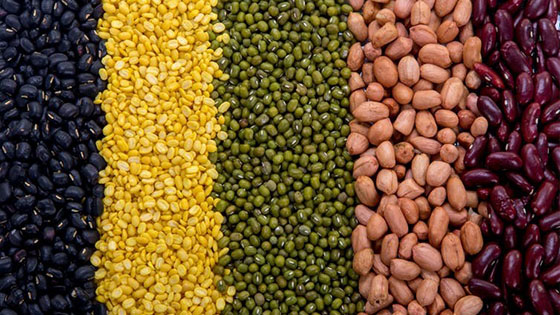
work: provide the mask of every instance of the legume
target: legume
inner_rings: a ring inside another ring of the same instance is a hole
[[[219,249],[217,241],[222,235],[220,227],[224,217],[213,209],[217,200],[209,195],[214,181],[218,175],[207,156],[217,150],[214,138],[224,120],[216,117],[217,110],[210,94],[213,90],[212,79],[222,73],[215,61],[220,56],[221,50],[210,48],[208,32],[217,15],[211,11],[216,1],[187,1],[171,0],[162,2],[145,0],[103,1],[104,16],[99,26],[99,35],[106,40],[107,55],[103,60],[105,68],[100,70],[101,77],[108,80],[108,87],[98,100],[105,112],[108,125],[102,130],[105,136],[99,146],[108,166],[100,173],[100,183],[105,185],[103,204],[106,208],[99,222],[100,240],[96,245],[98,250],[91,258],[92,263],[99,268],[94,276],[98,282],[97,297],[112,314],[144,314],[148,313],[171,314],[214,314],[225,307],[226,297],[215,289],[217,278],[212,269],[221,254],[228,249]]]
[[[103,187],[97,183],[98,171],[106,166],[98,152],[94,142],[102,136],[101,129],[106,123],[99,106],[94,104],[93,99],[105,85],[98,75],[105,50],[95,29],[102,11],[98,1],[56,0],[30,1],[0,0],[0,278],[0,314],[102,314],[105,308],[95,301],[94,267],[88,263],[98,237],[95,219],[102,211],[101,199]]]
[[[353,217],[354,192],[351,183],[352,161],[344,149],[345,137],[349,134],[348,93],[347,79],[351,73],[344,62],[352,36],[347,28],[346,15],[352,8],[343,1],[325,0],[280,2],[275,0],[259,2],[229,0],[218,3],[218,17],[229,32],[212,35],[214,48],[219,46],[218,40],[225,41],[224,56],[218,62],[226,74],[225,81],[216,83],[216,91],[212,94],[221,109],[227,110],[217,153],[211,155],[219,175],[212,194],[221,199],[216,208],[225,216],[224,237],[219,243],[221,248],[229,247],[230,252],[219,259],[218,273],[224,268],[232,268],[232,273],[225,276],[218,286],[234,285],[238,293],[234,301],[224,309],[223,314],[310,314],[315,313],[352,314],[364,307],[357,290],[357,276],[352,269],[351,231],[355,223]]]

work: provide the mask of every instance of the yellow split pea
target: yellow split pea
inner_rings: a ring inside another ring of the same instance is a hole
[[[99,24],[99,35],[106,41],[107,55],[102,59],[106,69],[100,70],[100,76],[108,81],[108,87],[97,99],[105,112],[108,125],[103,129],[105,137],[97,146],[109,165],[101,174],[100,183],[105,185],[104,212],[98,222],[101,237],[91,261],[98,269],[96,275],[98,300],[106,304],[111,314],[213,314],[224,308],[226,302],[231,302],[234,290],[230,287],[224,296],[215,287],[216,277],[211,270],[222,253],[218,248],[217,241],[222,235],[220,225],[224,219],[221,214],[213,211],[216,200],[209,196],[217,172],[208,159],[208,154],[217,150],[215,141],[224,117],[216,118],[218,111],[211,97],[213,78],[223,75],[215,61],[221,53],[210,49],[208,30],[212,27],[220,32],[224,30],[223,24],[216,27],[211,24],[217,17],[212,11],[218,0],[103,0],[104,17]]]

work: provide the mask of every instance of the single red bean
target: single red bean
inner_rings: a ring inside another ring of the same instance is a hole
[[[560,283],[560,264],[558,264],[544,271],[541,277],[542,281],[546,284],[550,285],[554,285]]]
[[[490,214],[489,218],[490,222],[490,228],[493,234],[497,236],[501,236],[503,233],[505,227],[503,222],[500,217],[496,212],[491,205],[488,205],[489,214]]]
[[[500,302],[496,302],[492,304],[488,311],[488,315],[506,315],[506,308],[504,304]]]
[[[516,33],[516,42],[520,44],[521,49],[526,55],[530,55],[535,48],[536,44],[536,35],[533,28],[531,21],[527,19],[522,19],[517,25],[515,29]]]
[[[487,147],[487,151],[490,155],[490,153],[500,152],[501,150],[501,146],[497,138],[490,136],[488,142]],[[506,124],[502,123],[500,127],[500,128]]]
[[[525,16],[530,19],[534,19],[539,17],[544,14],[545,14],[546,11],[548,6],[546,2],[547,0],[529,0],[526,6],[525,7]]]
[[[486,158],[486,165],[489,169],[494,170],[513,170],[521,168],[523,166],[523,162],[518,154],[512,152],[502,151],[500,152],[496,152],[489,154]]]
[[[503,89],[506,87],[505,86],[502,80],[498,74],[492,69],[486,65],[481,63],[475,63],[473,68],[480,77],[485,81],[495,87],[499,89]]]
[[[507,287],[513,289],[517,289],[521,288],[521,284],[522,280],[521,277],[522,257],[522,253],[518,250],[510,250],[505,256],[503,262],[502,279]]]
[[[543,179],[544,175],[544,167],[540,158],[537,151],[536,147],[532,144],[525,144],[521,150],[521,156],[524,163],[523,168],[524,172],[528,179],[538,184]]]
[[[487,86],[480,89],[480,95],[489,97],[496,103],[501,103],[501,95],[499,90],[495,88],[490,86]]]
[[[494,264],[491,268],[488,276],[487,279],[489,282],[493,283],[497,282],[500,276],[501,267],[500,269],[499,267],[500,265],[498,260],[498,263]],[[507,291],[506,294],[507,296]]]
[[[500,60],[501,56],[500,51],[498,50],[491,52],[487,59],[485,63],[490,66],[494,66]]]
[[[524,232],[522,244],[524,248],[528,247],[533,244],[537,244],[540,243],[541,237],[540,231],[538,226],[535,224],[529,224],[525,230]]]
[[[494,126],[499,125],[502,121],[502,114],[499,108],[496,104],[490,97],[486,96],[479,96],[477,103],[477,107],[480,112],[488,121],[490,125]]]
[[[510,134],[510,130],[509,126],[506,121],[502,121],[500,125],[496,131],[496,136],[498,140],[502,143],[505,143]],[[495,152],[501,151],[501,145],[499,145],[497,150],[492,151]]]
[[[559,138],[560,140],[560,120],[556,122],[550,123],[546,125],[543,129],[543,131],[551,141],[558,141]]]
[[[497,263],[500,257],[501,251],[500,247],[495,243],[492,242],[487,244],[472,262],[472,270],[474,278],[484,278],[488,273],[493,265]]]
[[[549,265],[555,261],[559,254],[560,250],[560,240],[557,232],[553,231],[554,232],[550,232],[545,236],[543,244],[545,251],[545,258],[544,263],[545,265]]]
[[[525,276],[529,279],[535,279],[539,278],[544,257],[544,248],[539,244],[532,244],[526,252],[525,255],[525,259],[524,263],[525,269]]]
[[[534,102],[538,103],[541,105],[543,105],[549,101],[552,95],[552,79],[550,75],[547,71],[545,71],[535,75],[534,84]]]
[[[549,150],[548,145],[548,140],[545,134],[541,132],[542,133],[539,133],[536,140],[535,145],[539,154],[539,156],[544,164],[545,165],[547,165],[548,161]],[[546,169],[545,172],[546,174]]]
[[[523,3],[524,0],[508,0],[500,6],[500,10],[501,9],[508,11],[511,14],[513,14],[517,12]]]
[[[527,106],[524,111],[521,117],[521,131],[524,141],[529,143],[533,142],[536,138],[538,134],[538,120],[541,114],[540,106],[539,103],[534,102]]]
[[[466,167],[473,168],[481,165],[483,156],[489,139],[485,136],[478,136],[471,145],[469,149],[466,153],[464,157],[464,163]]]
[[[513,203],[509,195],[508,195],[504,186],[498,185],[493,187],[490,196],[490,200],[492,207],[501,218],[507,221],[511,221],[515,219],[516,212],[514,208]]]
[[[553,56],[557,55],[558,51],[559,51],[560,43],[558,39],[557,31],[553,23],[549,18],[543,18],[538,21],[538,28],[539,36],[541,39],[541,47],[544,53],[548,56]]]
[[[515,88],[515,81],[514,77],[511,72],[504,63],[500,61],[500,62],[497,63],[497,68],[503,80],[508,88],[513,89]]]
[[[483,56],[487,56],[488,54],[496,49],[496,33],[495,26],[491,23],[486,23],[483,27],[480,32],[480,36],[482,44],[482,48],[481,51]],[[476,3],[476,1],[480,1],[484,2],[484,0],[475,0]]]
[[[481,231],[484,237],[486,238],[491,236],[490,233],[490,224],[488,219],[487,218],[483,218],[481,223],[480,225]]]
[[[524,176],[518,173],[510,172],[508,172],[505,174],[508,180],[523,192],[529,194],[532,190],[533,192],[534,187],[526,180]]]
[[[503,43],[500,49],[500,51],[502,58],[507,64],[509,69],[518,74],[524,72],[531,72],[531,68],[527,59],[527,58],[519,48],[515,42],[511,41],[506,41],[508,42]]]
[[[522,141],[522,140],[521,136],[519,132],[514,130],[509,135],[506,144],[505,150],[509,152],[518,153],[521,147]]]
[[[485,187],[483,188],[478,188],[477,191],[477,195],[479,199],[483,200],[487,200],[489,197],[491,190],[491,188]]]
[[[536,57],[535,57],[531,59],[530,60],[532,66],[533,59],[536,63],[536,67],[535,65],[536,71],[534,72],[539,73],[545,71],[546,71],[546,60],[545,55],[540,43],[539,42],[536,46]]]
[[[504,43],[507,41],[513,40],[514,36],[513,35],[513,20],[511,15],[508,11],[499,9],[494,14],[494,21],[498,31],[498,35],[500,43]]]
[[[520,10],[519,12],[515,13],[513,20],[514,28],[516,28],[524,17],[524,10]]]
[[[553,211],[553,212],[543,217],[539,220],[539,228],[544,232],[552,230],[560,227],[560,211]]]
[[[517,85],[516,93],[516,97],[517,101],[521,104],[526,104],[532,100],[534,92],[534,87],[532,78],[530,72],[524,72],[519,74],[516,80],[516,87]]]
[[[513,225],[509,225],[504,228],[503,242],[505,244],[505,249],[512,249],[516,248],[517,244],[517,232],[514,226]]]
[[[559,90],[557,85],[556,85],[553,81],[551,87],[551,96],[550,100],[555,100],[559,98],[560,94],[560,90]]]
[[[558,173],[559,172],[560,174],[560,146],[557,146],[552,150],[551,155],[553,161],[556,167]]]
[[[556,1],[552,0],[553,1],[549,1],[549,3],[547,11],[546,18],[550,20],[553,24],[556,24],[558,16],[558,4]]]
[[[558,100],[547,105],[546,105],[542,111],[540,119],[543,124],[550,123],[548,122],[554,121],[560,118],[560,100]]]
[[[492,9],[496,8],[498,4],[498,0],[487,0],[487,4],[490,9]]]
[[[546,67],[548,71],[556,81],[558,83],[560,83],[560,59],[556,57],[551,57],[546,60]]]
[[[491,186],[497,184],[500,178],[494,173],[485,169],[476,168],[478,169],[473,169],[466,172],[461,175],[463,182],[466,186],[472,187],[479,186]]]
[[[547,168],[545,168],[544,173],[544,180],[551,182],[555,185],[558,185],[558,179],[556,174],[552,171]]]
[[[539,280],[532,280],[529,285],[529,294],[531,302],[537,314],[542,315],[552,315],[554,314],[551,303],[549,295],[543,283]]]
[[[473,0],[472,3],[472,17],[471,17],[473,25],[476,26],[482,25],[486,16],[486,0]]]
[[[557,313],[560,313],[560,291],[559,293],[558,289],[551,289],[548,291],[550,298],[551,296],[551,302]]]
[[[516,199],[512,202],[514,203],[514,207],[516,211],[516,220],[514,221],[514,225],[519,229],[523,230],[524,229],[528,226],[529,222],[529,217],[521,200],[520,199]]]
[[[543,181],[533,198],[531,205],[533,211],[537,216],[541,216],[547,213],[551,208],[555,198],[558,190],[557,185],[552,182],[548,181]]]
[[[469,291],[473,294],[483,298],[497,299],[501,299],[502,295],[499,287],[494,284],[484,280],[480,279],[471,279],[468,285]]]

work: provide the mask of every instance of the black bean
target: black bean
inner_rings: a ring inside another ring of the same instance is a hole
[[[5,274],[11,271],[12,269],[12,262],[10,257],[5,256],[0,258],[0,275]]]

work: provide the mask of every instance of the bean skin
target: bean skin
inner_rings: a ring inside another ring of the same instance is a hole
[[[531,21],[527,19],[522,19],[517,25],[515,29],[516,41],[520,45],[521,49],[526,55],[530,55],[536,46],[536,37]]]
[[[541,132],[541,133],[538,134],[535,144],[538,153],[541,160],[544,164],[545,165],[547,165],[548,161],[549,152],[548,144],[549,146],[548,140],[546,134],[545,134]]]
[[[525,259],[524,263],[525,269],[525,276],[529,279],[538,279],[541,271],[541,267],[544,257],[544,248],[539,244],[533,244],[528,249],[525,254]]]
[[[500,302],[497,302],[493,303],[488,311],[488,314],[491,315],[505,315],[506,313],[506,308],[504,304]]]
[[[509,135],[507,140],[506,147],[505,149],[510,152],[517,153],[520,151],[522,143],[522,139],[520,133],[514,130]]]
[[[502,278],[506,286],[512,289],[520,289],[522,281],[521,278],[522,256],[521,252],[518,250],[511,250],[504,256]]]
[[[481,160],[485,151],[489,139],[485,136],[479,136],[475,138],[473,143],[469,149],[466,153],[464,159],[464,163],[466,167],[472,168],[481,165],[482,161]]]
[[[532,305],[539,315],[554,315],[551,302],[550,297],[542,281],[538,280],[532,280],[529,285],[529,294]]]
[[[541,114],[540,105],[536,103],[532,103],[526,107],[521,118],[521,131],[523,138],[525,142],[529,143],[533,142],[536,138],[538,134],[538,120]]]
[[[502,220],[501,221],[501,216],[498,215],[491,205],[488,205],[490,216],[489,218],[490,222],[490,229],[494,235],[499,236],[503,235],[504,228],[504,224]]]
[[[508,195],[504,186],[498,185],[492,189],[490,196],[490,201],[493,209],[499,214],[501,218],[505,220],[510,221],[514,220],[516,213],[511,199],[509,195]]]
[[[488,272],[493,265],[497,263],[497,261],[500,257],[501,251],[500,247],[495,243],[488,243],[477,256],[472,262],[472,268],[473,276],[477,278],[484,278],[488,273]]]
[[[525,8],[524,13],[525,11],[525,16],[530,19],[535,19],[541,16],[546,13],[547,7],[548,7],[546,1],[548,0],[529,0]]]
[[[508,65],[509,69],[518,74],[523,72],[527,72],[527,73],[531,72],[531,68],[527,60],[527,58],[519,48],[515,42],[511,41],[506,41],[508,42],[503,43],[500,49],[500,52],[503,60],[505,60]]]
[[[489,137],[487,147],[487,152],[491,154],[492,153],[500,152],[501,150],[501,146],[497,138],[493,137]],[[500,129],[506,124],[501,124],[499,129]]]
[[[513,40],[514,36],[513,20],[511,14],[505,10],[500,9],[495,12],[494,16],[494,20],[497,30],[498,36],[500,43],[505,43],[505,42]]]
[[[553,1],[549,1],[548,10],[547,8],[546,18],[550,20],[553,23],[551,24],[556,24],[558,16],[558,4],[556,1],[552,0]]]
[[[521,150],[521,157],[524,162],[523,169],[526,176],[533,182],[537,183],[543,180],[544,174],[544,168],[535,145],[531,144],[525,144]]]
[[[486,61],[485,62],[487,65],[492,66],[499,62],[500,58],[500,52],[499,50],[495,50],[488,56]]]
[[[535,224],[529,224],[525,230],[524,232],[522,244],[524,248],[528,247],[533,244],[537,244],[540,243],[541,237],[540,231],[538,226]]]
[[[497,36],[495,26],[491,23],[486,23],[483,27],[481,31],[480,37],[481,39],[482,45],[481,49],[482,55],[486,57],[487,55],[496,49],[496,44]],[[480,1],[484,2],[484,0],[477,0]]]
[[[505,244],[505,249],[514,249],[517,245],[517,231],[516,231],[514,226],[513,225],[509,225],[504,228],[503,242]]]
[[[470,187],[481,186],[489,186],[497,184],[500,178],[494,173],[485,169],[479,169],[475,169],[467,171],[468,172],[463,173],[461,177],[465,185]]]
[[[533,198],[532,203],[531,201],[531,206],[533,210],[537,216],[542,216],[547,212],[551,210],[552,204],[556,196],[558,190],[557,185],[549,181],[546,181],[541,184]]]
[[[513,75],[509,69],[503,62],[500,61],[497,63],[497,67],[500,73],[502,78],[506,85],[508,89],[514,89],[515,87],[515,80]]]
[[[544,240],[545,256],[544,265],[549,265],[553,263],[556,259],[560,250],[560,240],[558,234],[559,233],[552,231],[554,232],[550,232],[545,236]]]
[[[536,73],[540,73],[541,72],[546,71],[546,60],[545,55],[540,43],[539,42],[536,46],[536,52],[535,57],[534,57],[530,59],[529,60],[534,68],[536,68]]]
[[[503,89],[506,87],[505,86],[502,80],[498,74],[492,69],[486,65],[481,63],[475,63],[473,68],[480,77],[485,81],[495,87],[499,89]]]
[[[560,174],[560,146],[558,146],[554,148],[551,153],[552,160],[554,163],[556,167],[556,169]]]
[[[490,97],[484,96],[480,96],[477,102],[477,106],[482,115],[487,119],[490,125],[494,126],[499,125],[502,121],[502,114],[499,108],[496,104]]]
[[[559,293],[558,289],[550,289],[548,292],[551,299],[551,302],[553,306],[557,313],[560,313],[560,291]]]
[[[557,84],[560,83],[560,59],[556,57],[551,57],[546,60],[546,67],[549,72],[556,81]]]
[[[543,105],[548,102],[551,98],[552,94],[552,79],[550,75],[547,71],[539,73],[535,75],[534,84],[534,94],[533,98],[536,103]]]
[[[510,14],[514,14],[518,11],[522,4],[523,4],[524,0],[508,0],[508,1],[501,4],[500,9],[502,9],[508,11]]]
[[[516,211],[516,219],[514,222],[515,227],[522,230],[526,228],[528,226],[530,217],[529,216],[529,215],[525,209],[523,202],[519,199],[516,199],[512,202],[514,203],[514,207]]]
[[[478,279],[472,279],[469,281],[468,288],[471,293],[483,298],[496,299],[501,299],[502,295],[499,287],[494,284],[484,280]]]
[[[542,111],[540,119],[543,124],[546,124],[553,121],[557,120],[560,116],[560,100],[557,100],[557,101],[547,104]]]
[[[482,24],[483,23],[486,16],[486,9],[487,5],[486,0],[473,0],[472,3],[472,22],[474,26],[478,26]]]
[[[487,87],[483,87],[480,91],[480,95],[490,97],[494,102],[499,103],[500,103],[501,99],[501,95],[499,90],[495,88],[490,86],[485,86]]]
[[[551,141],[558,141],[556,140],[560,138],[560,121],[556,122],[550,123],[544,126],[543,131]]]
[[[496,137],[500,142],[500,144],[498,144],[498,148],[497,150],[493,150],[492,152],[496,152],[501,151],[501,143],[502,143],[506,142],[508,137],[510,133],[510,129],[509,126],[506,121],[502,121],[500,125],[496,131]]]
[[[516,97],[517,101],[521,104],[527,104],[532,100],[534,92],[534,86],[532,78],[529,72],[524,72],[519,74],[516,80],[516,87],[517,85],[516,93]]]
[[[543,18],[538,21],[538,27],[539,37],[543,40],[540,42],[543,52],[548,56],[556,56],[559,50],[560,43],[558,39],[557,31],[553,23],[549,18]]]
[[[539,220],[539,227],[542,231],[546,232],[560,227],[560,211],[555,211],[543,217]]]
[[[542,281],[546,284],[551,285],[551,286],[560,283],[560,264],[557,264],[557,265],[544,271],[541,277]]]
[[[495,171],[500,170],[513,170],[521,168],[523,166],[523,162],[520,156],[515,153],[502,151],[503,152],[495,152],[488,155],[486,159],[486,166],[490,169]]]

